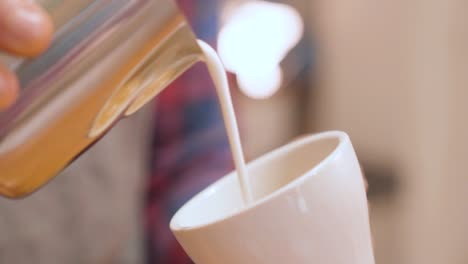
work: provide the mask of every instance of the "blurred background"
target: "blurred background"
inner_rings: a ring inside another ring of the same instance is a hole
[[[280,1],[222,0],[178,0],[181,8],[193,13],[192,26],[199,37],[215,45],[230,75],[233,96],[246,156],[248,162],[303,135],[328,130],[343,130],[350,135],[369,184],[370,217],[375,245],[376,263],[383,264],[468,264],[468,125],[466,120],[468,91],[468,34],[467,1],[457,0],[284,0]],[[153,123],[144,118],[141,127],[129,123],[109,136],[73,164],[75,170],[84,165],[85,172],[74,171],[79,177],[62,176],[29,198],[22,201],[0,201],[0,223],[6,228],[0,231],[0,262],[7,255],[24,256],[43,246],[45,254],[60,264],[59,256],[77,258],[74,263],[122,263],[113,261],[87,262],[82,260],[106,254],[104,241],[112,244],[112,255],[121,253],[119,242],[114,244],[123,226],[139,225],[131,254],[139,255],[146,236],[154,238],[158,250],[155,263],[184,263],[182,249],[171,246],[175,241],[167,227],[171,214],[198,190],[224,174],[228,167],[223,163],[229,155],[221,124],[220,115],[211,114],[217,102],[215,95],[205,98],[181,89],[198,80],[204,88],[210,80],[198,70],[184,77],[176,89],[166,89],[165,99],[149,110],[158,107],[157,117],[170,125],[162,133],[158,129],[159,142],[153,143],[143,127]],[[182,129],[187,113],[191,117],[188,128],[203,128],[201,135],[192,136],[193,145]],[[158,152],[161,163],[148,165],[157,159],[138,152],[149,146]],[[152,235],[139,233],[144,212]],[[194,154],[204,151],[207,141],[215,150],[200,158]],[[215,168],[211,174],[192,168],[193,164]],[[155,200],[143,211],[142,198]],[[171,177],[189,173],[184,186],[178,177]],[[179,165],[179,160],[189,160],[191,164]],[[200,125],[199,116],[203,116],[207,124]],[[40,263],[51,263],[32,255]],[[175,261],[165,262],[169,254]],[[128,162],[114,162],[116,157]],[[153,182],[146,182],[151,173]],[[151,188],[150,196],[143,193]]]
[[[468,142],[465,137],[468,127],[464,118],[468,107],[465,102],[468,80],[467,20],[463,13],[467,6],[461,1],[432,1],[311,0],[257,1],[225,0],[220,11],[222,21],[218,37],[218,50],[227,68],[236,73],[234,93],[247,159],[251,160],[303,134],[335,129],[346,131],[351,137],[370,185],[369,196],[377,262],[381,264],[402,263],[468,263],[468,209],[467,200],[468,175],[466,171]],[[244,50],[245,59],[236,49]]]

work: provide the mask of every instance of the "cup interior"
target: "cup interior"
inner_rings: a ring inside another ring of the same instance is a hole
[[[266,202],[286,189],[300,183],[303,178],[312,177],[320,166],[333,156],[346,134],[339,132],[329,132],[307,137],[284,146],[248,164],[247,169],[254,197],[254,203],[246,208],[243,203],[239,184],[236,172],[232,172],[211,185],[194,197],[181,208],[171,220],[171,230],[192,229],[215,223],[246,210],[251,210],[260,204]]]

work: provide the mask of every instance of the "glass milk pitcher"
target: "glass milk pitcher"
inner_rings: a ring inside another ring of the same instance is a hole
[[[178,76],[202,58],[202,53],[186,21],[172,0],[81,0],[77,1],[55,0],[38,0],[52,16],[57,30],[53,42],[47,51],[35,59],[27,60],[1,55],[0,59],[16,73],[20,81],[21,89],[19,100],[8,110],[0,113],[0,195],[12,198],[24,196],[34,191],[52,178],[108,131],[120,118],[131,115],[149,101]]]

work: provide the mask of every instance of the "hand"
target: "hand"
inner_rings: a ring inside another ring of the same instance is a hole
[[[53,35],[53,24],[51,19],[48,15],[42,8],[32,1],[28,0],[0,0],[0,51],[23,57],[33,57],[41,53],[48,47]],[[18,94],[19,86],[16,76],[5,66],[0,64],[0,111],[5,109],[11,105],[15,100]]]

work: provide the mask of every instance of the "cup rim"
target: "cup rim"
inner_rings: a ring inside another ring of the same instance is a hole
[[[181,212],[195,200],[201,197],[213,192],[213,188],[221,184],[229,179],[231,175],[236,173],[235,169],[232,171],[222,176],[222,177],[199,192],[182,205],[172,217],[170,223],[170,229],[174,232],[188,232],[205,228],[216,225],[220,223],[247,213],[256,208],[280,196],[284,193],[296,186],[300,185],[311,177],[317,174],[317,171],[322,170],[331,163],[342,150],[349,141],[349,137],[345,132],[334,130],[309,135],[291,142],[247,163],[246,167],[248,168],[255,164],[260,163],[266,160],[273,159],[282,153],[290,151],[305,144],[309,144],[318,141],[333,138],[338,139],[338,143],[334,149],[324,158],[309,170],[291,181],[270,193],[248,205],[232,213],[227,214],[217,219],[196,225],[186,226],[179,226],[176,222]]]

